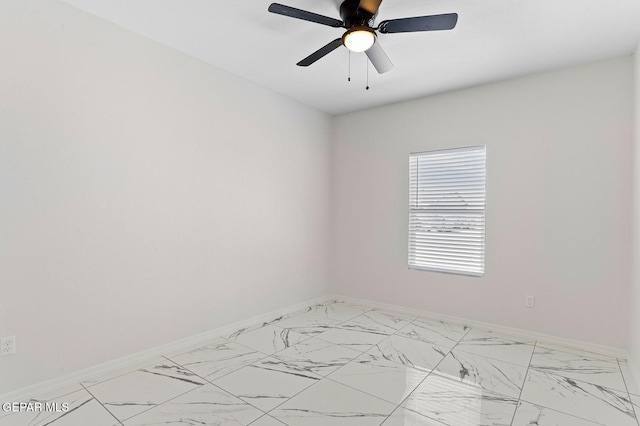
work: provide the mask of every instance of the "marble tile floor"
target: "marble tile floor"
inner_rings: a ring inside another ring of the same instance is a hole
[[[640,390],[633,381],[625,360],[546,343],[421,317],[335,302],[310,308],[306,311],[240,330],[195,349],[165,355],[147,362],[89,379],[64,389],[34,398],[31,402],[68,403],[69,411],[0,413],[0,426],[141,426],[145,425],[308,426],[639,426],[635,412],[640,413]]]

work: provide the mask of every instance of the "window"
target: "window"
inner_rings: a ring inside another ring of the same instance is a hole
[[[410,154],[409,241],[409,268],[414,269],[480,276],[484,275],[485,223],[486,146],[471,147]]]

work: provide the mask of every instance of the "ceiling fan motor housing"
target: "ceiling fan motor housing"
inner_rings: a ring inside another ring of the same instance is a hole
[[[345,0],[340,6],[340,15],[344,23],[346,28],[351,28],[356,26],[363,27],[371,27],[375,16],[365,10],[359,8],[360,0]]]

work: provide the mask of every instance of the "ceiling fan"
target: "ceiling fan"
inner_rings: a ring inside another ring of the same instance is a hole
[[[371,62],[379,73],[384,73],[392,69],[393,65],[378,41],[376,31],[383,34],[394,33],[446,30],[451,30],[456,26],[458,15],[454,13],[386,20],[379,23],[377,27],[372,26],[382,0],[344,0],[339,9],[342,20],[329,17],[277,3],[273,3],[269,6],[268,11],[274,13],[337,28],[346,28],[347,30],[341,37],[330,42],[299,62],[298,66],[309,66],[337,48],[341,45],[354,52],[365,52]]]

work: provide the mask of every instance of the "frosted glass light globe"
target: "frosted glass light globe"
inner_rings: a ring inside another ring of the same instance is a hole
[[[363,52],[369,49],[375,43],[376,37],[375,32],[369,28],[363,27],[355,27],[347,31],[343,36],[343,45],[353,52]]]

